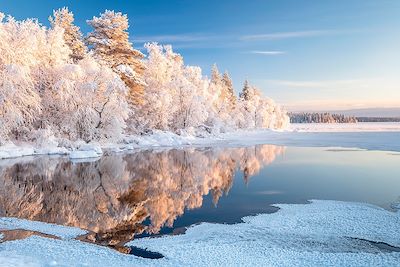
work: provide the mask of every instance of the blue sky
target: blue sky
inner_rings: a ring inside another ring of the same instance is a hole
[[[237,91],[241,90],[242,82],[247,78],[253,84],[259,87],[263,92],[288,108],[294,110],[329,110],[371,107],[400,107],[400,1],[339,0],[307,1],[286,0],[218,1],[201,0],[197,1],[126,1],[77,1],[49,0],[35,1],[1,0],[0,11],[20,19],[34,17],[44,24],[48,25],[47,18],[54,9],[66,6],[75,14],[76,24],[81,27],[84,34],[90,30],[85,21],[107,9],[119,11],[128,14],[130,21],[130,34],[136,48],[141,48],[144,42],[155,41],[165,44],[172,44],[176,51],[182,54],[187,64],[201,66],[205,74],[209,74],[211,65],[216,62],[221,70],[229,70]]]

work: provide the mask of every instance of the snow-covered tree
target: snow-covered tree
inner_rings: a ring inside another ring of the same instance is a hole
[[[69,11],[67,7],[63,7],[63,8],[53,11],[53,16],[49,18],[52,28],[57,28],[65,30],[63,35],[65,42],[69,47],[71,51],[71,57],[75,63],[76,62],[84,58],[87,52],[87,49],[83,41],[82,34],[79,27],[74,24],[74,18],[73,13]]]
[[[40,111],[40,99],[38,95],[34,90],[34,85],[28,68],[13,64],[9,64],[5,65],[0,65],[0,145],[2,141],[11,138],[10,134],[14,134],[13,138],[18,136],[25,129],[29,130],[37,115]]]
[[[102,64],[109,66],[117,73],[118,73],[129,89],[128,95],[129,101],[132,105],[138,105],[142,104],[143,91],[145,84],[142,77],[144,66],[141,60],[144,56],[141,52],[133,48],[132,44],[129,40],[129,36],[128,29],[129,25],[127,15],[117,12],[107,10],[99,16],[101,17],[93,17],[93,19],[86,22],[93,28],[92,32],[88,34],[86,41],[93,51],[96,58],[102,62]]]
[[[222,78],[217,65],[218,64],[214,63],[211,70],[211,83],[220,84]]]
[[[173,91],[177,109],[175,112],[173,123],[174,130],[181,129],[186,129],[190,127],[195,127],[195,128],[203,126],[207,116],[206,105],[202,96],[199,92],[205,84],[199,67],[187,66],[184,67],[182,75],[176,77],[174,81]]]
[[[129,110],[126,98],[127,89],[123,82],[110,68],[99,65],[92,57],[87,56],[77,64],[66,64],[57,69],[58,77],[58,81],[52,88],[52,96],[54,105],[51,114],[50,123],[61,135],[70,139],[81,139],[87,142],[94,140],[118,140],[123,132],[128,114]],[[68,114],[67,118],[64,114]]]
[[[241,114],[238,123],[240,128],[260,128],[279,129],[286,128],[289,123],[289,118],[284,110],[271,99],[263,96],[260,90],[253,86],[252,86],[246,81],[240,96],[239,106]]]
[[[0,143],[5,140],[11,138],[17,138],[25,134],[32,128],[34,120],[40,112],[41,105],[39,96],[35,89],[35,81],[32,72],[32,68],[38,64],[38,49],[40,46],[39,42],[44,35],[44,30],[35,20],[28,20],[20,22],[9,16],[4,22],[5,15],[0,12]]]
[[[244,85],[242,91],[239,96],[242,100],[246,100],[250,99],[251,90],[250,86],[247,79],[246,81],[245,79]]]
[[[207,82],[202,76],[200,68],[196,67],[184,66],[183,59],[179,54],[174,53],[171,46],[161,46],[155,43],[145,44],[148,51],[148,58],[146,62],[145,80],[147,84],[144,100],[144,104],[140,113],[146,127],[165,130],[172,130],[176,132],[191,127],[198,127],[204,124],[207,111],[205,107],[205,100],[202,96],[207,86]]]
[[[221,132],[232,130],[235,124],[233,118],[234,115],[233,112],[236,105],[236,99],[233,93],[233,86],[228,74],[226,73],[222,77],[216,64],[214,64],[211,71],[211,78],[208,91],[209,94],[208,101],[211,104],[210,109],[210,115],[207,121],[208,124],[213,127],[215,132]]]
[[[222,80],[226,93],[226,97],[229,101],[231,110],[233,110],[236,106],[237,98],[235,94],[233,84],[228,72],[226,70],[223,75]]]
[[[288,122],[286,112],[272,100],[263,96],[260,91],[246,81],[239,98],[235,96],[232,82],[227,71],[222,76],[215,64],[212,69],[211,79],[206,78],[199,67],[185,65],[183,57],[173,51],[171,46],[162,46],[155,43],[145,45],[149,56],[142,61],[143,54],[133,48],[129,41],[127,16],[109,10],[87,22],[94,28],[87,38],[87,42],[92,50],[87,52],[82,42],[79,28],[73,24],[73,14],[64,8],[54,12],[49,30],[34,19],[19,21],[0,13],[0,144],[5,140],[21,138],[29,141],[38,140],[43,143],[47,137],[86,141],[99,140],[119,140],[124,133],[144,133],[155,129],[170,131],[180,134],[201,135],[229,131],[239,128],[284,128]],[[324,117],[318,116],[316,120],[321,121]]]

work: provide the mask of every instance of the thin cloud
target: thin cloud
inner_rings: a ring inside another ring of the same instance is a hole
[[[373,84],[375,85],[378,81],[371,79],[350,79],[348,80],[304,80],[300,81],[286,80],[266,80],[266,82],[270,84],[282,86],[290,88],[307,88],[311,89],[315,88],[320,89],[329,89],[352,88],[364,88],[369,87]]]
[[[206,41],[215,38],[214,36],[201,34],[172,34],[170,35],[162,35],[142,36],[138,36],[133,38],[133,41],[139,43],[151,42],[170,43],[185,43],[189,42]]]
[[[328,30],[310,30],[308,31],[300,31],[284,32],[280,32],[261,34],[245,35],[240,37],[240,40],[247,41],[272,40],[278,40],[294,38],[298,38],[311,37],[336,34],[344,33],[346,31]]]
[[[286,54],[286,52],[284,51],[250,51],[247,53],[256,54],[268,56],[270,56],[279,55]]]

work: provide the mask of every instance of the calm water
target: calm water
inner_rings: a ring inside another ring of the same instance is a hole
[[[220,148],[138,152],[130,154],[105,156],[95,162],[73,163],[64,158],[42,157],[0,161],[0,216],[15,217],[79,227],[91,231],[81,239],[99,244],[117,246],[137,237],[183,231],[186,226],[201,222],[236,223],[244,216],[276,211],[273,203],[305,203],[310,199],[323,199],[365,202],[381,206],[390,210],[392,204],[400,201],[400,153],[322,148],[285,147],[270,145],[261,145],[247,148]]]

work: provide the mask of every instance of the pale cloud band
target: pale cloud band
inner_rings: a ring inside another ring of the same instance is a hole
[[[344,109],[359,108],[382,107],[399,107],[400,91],[400,78],[390,77],[373,77],[371,78],[348,79],[334,80],[258,80],[258,83],[262,84],[265,89],[270,90],[274,89],[285,93],[284,99],[279,100],[290,110],[323,110]],[[298,100],[304,95],[307,95],[307,99]]]
[[[316,36],[334,35],[352,33],[356,32],[353,30],[308,30],[306,31],[296,31],[282,32],[266,33],[246,35],[218,34],[194,33],[173,34],[146,36],[135,36],[132,41],[136,43],[157,42],[161,43],[183,44],[189,48],[191,44],[195,47],[205,45],[206,47],[213,46],[221,46],[222,43],[225,46],[233,46],[251,42],[264,41],[270,41],[297,38],[318,37]],[[255,54],[276,55],[276,53],[269,53],[269,51],[251,51]],[[281,55],[284,52],[278,51]]]
[[[256,54],[268,56],[281,55],[286,54],[286,52],[284,51],[262,51],[256,50],[258,51],[249,51],[248,53],[252,54]]]
[[[333,35],[353,33],[356,32],[353,30],[310,30],[306,31],[300,31],[280,32],[260,34],[245,35],[240,37],[240,40],[245,41],[262,41],[262,40],[266,41],[279,40],[295,38],[299,38],[312,37],[329,35]]]
[[[378,88],[385,89],[399,89],[400,79],[386,78],[370,78],[368,79],[354,79],[332,80],[269,80],[263,80],[268,84],[273,86],[277,86],[289,88],[318,89],[334,89],[338,90],[359,89],[374,89]]]

